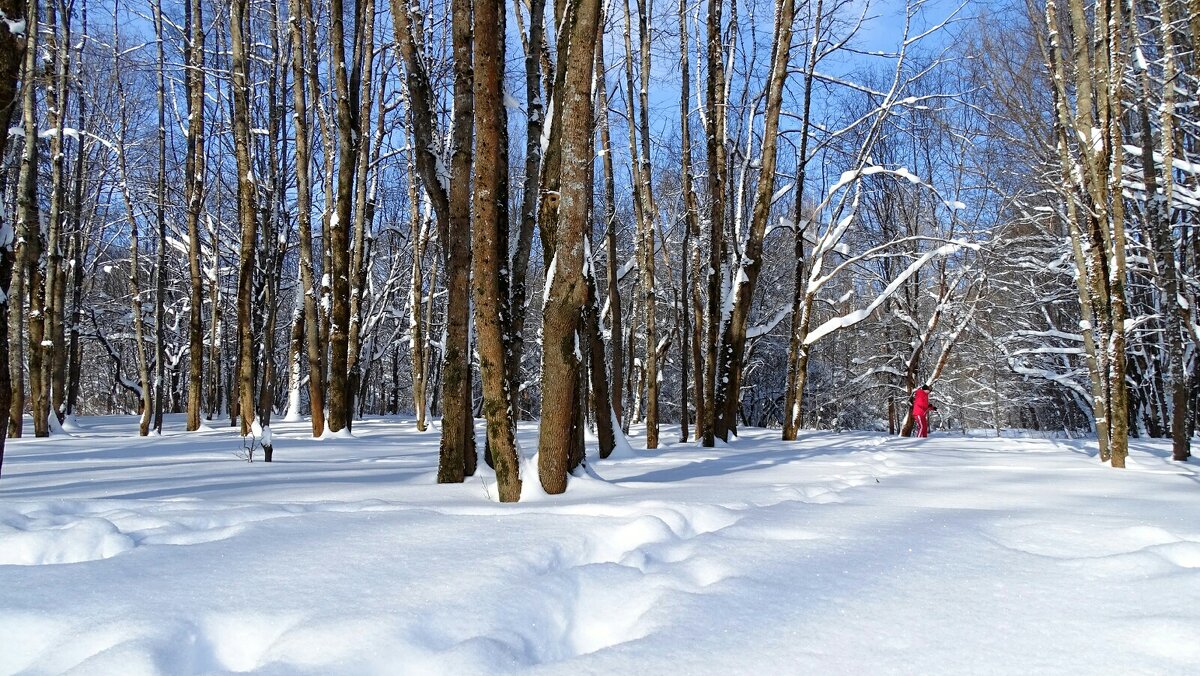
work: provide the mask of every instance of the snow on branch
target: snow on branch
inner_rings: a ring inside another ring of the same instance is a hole
[[[927,252],[920,258],[915,261],[885,288],[883,292],[866,307],[827,321],[820,325],[805,337],[804,344],[809,345],[830,333],[842,328],[846,328],[862,321],[871,315],[876,309],[902,286],[904,282],[935,257],[952,255],[965,246],[963,242],[953,242]]]

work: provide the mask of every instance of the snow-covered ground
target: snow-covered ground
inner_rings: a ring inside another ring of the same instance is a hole
[[[410,420],[380,419],[356,423],[355,438],[304,439],[304,424],[275,425],[276,463],[239,461],[240,439],[227,428],[188,435],[173,416],[164,437],[137,438],[134,418],[84,418],[69,438],[10,440],[0,482],[0,673],[175,674],[251,672],[281,674],[974,674],[1192,674],[1200,668],[1200,475],[1195,464],[1172,464],[1165,443],[1135,443],[1127,471],[1104,468],[1088,441],[943,437],[917,441],[863,433],[810,433],[797,443],[779,443],[776,431],[746,430],[734,445],[712,449],[675,445],[622,460],[598,462],[563,495],[508,505],[494,503],[486,469],[462,485],[435,485],[438,433],[418,433]],[[536,447],[536,428],[521,428],[527,453]]]

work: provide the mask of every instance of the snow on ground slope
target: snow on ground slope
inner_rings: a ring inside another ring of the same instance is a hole
[[[133,418],[82,419],[71,438],[10,440],[0,485],[0,673],[107,674],[493,674],[497,673],[866,674],[999,673],[1186,674],[1200,669],[1200,477],[1194,464],[1173,464],[1163,443],[1135,443],[1128,471],[1102,467],[1087,441],[963,438],[899,439],[864,433],[810,433],[795,443],[779,443],[776,431],[746,430],[738,442],[711,450],[680,444],[593,466],[562,496],[539,495],[518,505],[497,505],[486,469],[460,486],[435,485],[438,436],[397,418],[359,422],[353,438],[305,439],[304,424],[275,425],[276,463],[244,463],[239,437],[225,428],[187,435],[174,417],[164,437],[136,438]],[[536,449],[536,428],[521,428],[526,452]]]

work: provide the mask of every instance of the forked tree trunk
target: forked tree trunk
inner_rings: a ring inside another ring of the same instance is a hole
[[[25,303],[30,314],[27,325],[29,344],[29,388],[35,436],[43,437],[48,435],[47,421],[49,402],[42,381],[42,341],[44,326],[40,316],[43,308],[44,290],[40,261],[43,244],[39,215],[37,176],[39,161],[35,74],[38,69],[37,61],[39,32],[39,20],[37,2],[30,4],[26,22],[27,47],[25,54],[24,84],[21,109],[23,121],[22,128],[24,139],[17,188],[17,220],[19,280],[26,287],[13,296],[17,299],[17,330],[12,338],[19,346],[21,339],[20,304]],[[12,416],[16,422],[19,436],[23,406],[21,363],[19,355],[13,366],[18,370],[13,379],[16,383]]]
[[[321,322],[313,258],[311,166],[311,147],[312,141],[306,87],[306,28],[311,11],[309,0],[289,0],[289,31],[291,42],[293,80],[292,85],[295,134],[297,219],[299,239],[300,271],[303,290],[303,303],[305,346],[309,376],[309,395],[312,432],[314,437],[323,435],[325,427],[324,350],[320,332]]]
[[[542,423],[540,429],[538,470],[541,484],[546,493],[557,494],[565,491],[578,417],[577,395],[581,364],[579,322],[587,294],[583,273],[585,235],[588,225],[590,185],[593,165],[591,87],[600,0],[566,0],[556,18],[556,25],[560,26],[558,55],[560,62],[555,96],[560,102],[559,173],[556,227],[553,233],[553,255],[546,282],[549,286],[543,313]]]
[[[782,436],[783,440],[796,440],[801,423],[803,388],[803,375],[800,370],[802,353],[807,355],[808,349],[803,342],[809,328],[807,323],[811,321],[811,313],[804,310],[807,303],[805,299],[806,276],[804,236],[807,230],[805,208],[805,190],[808,162],[808,146],[810,138],[810,126],[808,122],[811,113],[812,89],[824,18],[824,0],[817,0],[815,11],[813,29],[804,76],[802,112],[800,127],[801,138],[797,158],[796,193],[793,219],[795,224],[794,243],[795,266],[794,271],[794,288],[792,308],[792,328],[789,339],[787,383],[785,391],[784,418]],[[889,402],[889,412],[894,408],[894,402]],[[803,363],[806,369],[807,359],[806,355]]]
[[[762,250],[768,218],[773,204],[779,121],[788,69],[794,11],[794,0],[776,0],[776,28],[772,49],[771,68],[768,85],[759,177],[754,200],[749,233],[742,252],[740,266],[733,285],[733,310],[725,328],[720,355],[720,373],[717,386],[715,434],[725,440],[736,431],[740,389],[752,298],[762,265]]]
[[[361,122],[356,105],[360,95],[356,64],[352,64],[356,74],[348,73],[344,49],[345,41],[343,0],[330,0],[330,35],[337,122],[336,152],[338,165],[334,210],[329,223],[326,244],[328,253],[331,303],[330,308],[329,429],[335,433],[350,426],[353,380],[350,376],[351,283],[350,230],[354,226],[353,215],[355,171],[361,140]],[[362,40],[361,0],[352,0],[355,43]]]

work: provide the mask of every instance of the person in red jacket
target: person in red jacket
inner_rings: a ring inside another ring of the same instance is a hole
[[[938,409],[929,402],[929,393],[932,389],[932,385],[926,384],[920,387],[914,394],[913,405],[912,409],[915,422],[915,436],[920,437],[928,437],[929,429],[928,413],[932,410]]]

